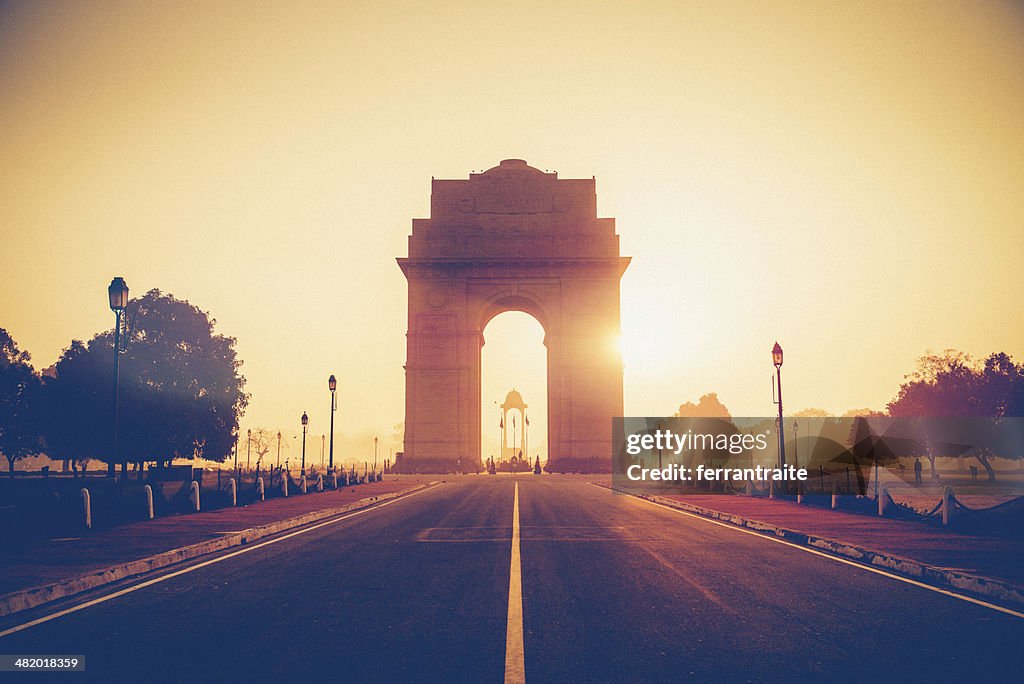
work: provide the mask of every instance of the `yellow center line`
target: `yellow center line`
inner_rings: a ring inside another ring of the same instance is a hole
[[[520,557],[520,533],[518,483],[515,483],[511,552],[511,561],[508,608],[505,672],[505,684],[520,684],[525,682],[524,645],[521,566]]]

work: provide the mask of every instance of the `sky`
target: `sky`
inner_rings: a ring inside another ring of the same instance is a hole
[[[155,287],[190,301],[217,318],[219,332],[236,337],[252,401],[241,426],[295,430],[305,409],[313,433],[327,430],[329,373],[339,377],[338,431],[348,453],[372,453],[373,434],[397,449],[394,426],[404,419],[406,282],[393,259],[405,255],[412,219],[429,216],[430,178],[462,178],[513,157],[568,178],[597,178],[599,216],[615,217],[623,253],[634,258],[622,281],[622,337],[627,415],[664,415],[713,391],[734,415],[771,415],[771,344],[783,344],[786,409],[883,408],[924,351],[956,348],[978,356],[1003,350],[1024,361],[1024,268],[1024,8],[1010,2],[546,2],[511,3],[279,2],[0,2],[0,322],[41,369],[53,363],[72,338],[85,339],[113,325],[104,290],[114,275],[124,276],[135,296]],[[545,406],[542,331],[525,313],[497,317],[485,332],[483,453],[496,448],[497,430],[488,408],[516,384],[531,408],[531,443],[539,444]]]

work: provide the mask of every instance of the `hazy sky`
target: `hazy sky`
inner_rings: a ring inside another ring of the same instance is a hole
[[[461,178],[514,156],[567,178],[597,176],[599,213],[616,218],[623,251],[634,259],[621,284],[627,414],[670,414],[679,404],[714,390],[736,416],[771,413],[770,348],[777,338],[787,351],[784,373],[788,409],[883,407],[924,350],[955,347],[980,356],[1001,349],[1023,359],[1024,227],[1024,11],[1019,4],[995,2],[545,2],[529,3],[0,2],[0,322],[43,368],[74,338],[86,338],[113,324],[104,291],[112,276],[123,275],[136,296],[157,287],[209,310],[225,334],[236,336],[253,400],[242,426],[295,427],[304,409],[316,434],[326,429],[330,372],[340,381],[339,429],[364,443],[403,420],[406,284],[393,258],[404,255],[412,218],[428,216],[430,177]],[[544,407],[541,332],[521,315],[507,314],[493,321],[485,346],[484,453],[497,438],[494,406],[516,377],[535,418]]]

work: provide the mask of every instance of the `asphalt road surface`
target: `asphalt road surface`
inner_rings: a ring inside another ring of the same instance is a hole
[[[86,672],[59,674],[60,681],[247,681],[502,682],[524,675],[528,682],[825,681],[1020,681],[1024,619],[610,491],[571,476],[482,476],[449,477],[443,485],[312,529],[228,552],[178,575],[156,575],[148,586],[120,585],[122,595],[0,637],[0,654],[75,654],[85,656]],[[517,570],[521,577],[521,614],[510,599]],[[29,620],[22,616],[0,624],[0,632]],[[522,649],[509,647],[516,628],[522,631]],[[518,554],[513,553],[513,528],[518,527]],[[79,598],[60,607],[75,608],[85,601]],[[37,682],[48,675],[17,675]]]

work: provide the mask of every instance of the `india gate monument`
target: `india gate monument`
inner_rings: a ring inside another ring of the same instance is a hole
[[[486,171],[455,180],[432,180],[430,218],[413,220],[407,256],[397,261],[408,281],[408,316],[404,452],[395,467],[400,472],[478,472],[481,468],[481,354],[487,322],[506,310],[531,314],[542,325],[547,356],[548,471],[606,472],[611,470],[612,418],[623,414],[623,368],[616,342],[620,332],[620,280],[631,259],[621,256],[613,218],[598,218],[595,179],[561,179],[517,159],[507,159]]]

